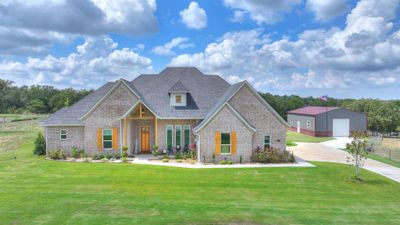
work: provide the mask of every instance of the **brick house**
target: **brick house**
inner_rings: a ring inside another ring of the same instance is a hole
[[[195,144],[199,161],[211,162],[214,154],[217,161],[227,158],[238,163],[240,156],[244,162],[250,161],[252,150],[258,146],[274,147],[283,151],[286,145],[286,131],[288,125],[257,92],[248,82],[244,81],[231,85],[217,75],[205,75],[197,69],[192,67],[168,67],[158,74],[144,74],[131,81],[121,79],[115,82],[109,82],[71,106],[61,109],[42,122],[45,132],[47,151],[59,149],[66,150],[69,155],[72,147],[83,149],[89,154],[110,151],[121,151],[123,146],[127,146],[129,155],[150,153],[156,144],[159,150],[188,150]]]

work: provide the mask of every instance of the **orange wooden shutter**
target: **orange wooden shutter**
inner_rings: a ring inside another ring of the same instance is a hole
[[[97,135],[97,146],[99,151],[101,151],[103,149],[102,140],[102,129],[100,128],[98,128]]]
[[[232,149],[231,150],[231,154],[234,154],[232,155],[236,154],[237,148],[236,150],[237,146],[237,141],[236,132],[234,131],[232,132],[231,133],[231,145]]]
[[[215,134],[215,155],[220,155],[221,143],[221,133],[218,131],[216,131]]]
[[[116,150],[118,149],[118,129],[116,128],[112,128],[112,147],[115,151]]]

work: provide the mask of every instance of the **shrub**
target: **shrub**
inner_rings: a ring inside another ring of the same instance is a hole
[[[111,153],[109,152],[107,152],[105,156],[105,158],[109,160],[113,157]]]
[[[158,151],[154,149],[152,153],[153,156],[157,156],[158,155]]]
[[[212,154],[212,159],[214,165],[215,163],[215,158],[216,158],[215,154]]]
[[[126,163],[127,161],[127,157],[122,157],[121,159],[123,163]]]
[[[104,157],[105,156],[101,153],[95,153],[92,158],[94,159],[92,160],[102,160]]]
[[[62,159],[66,159],[66,152],[63,150],[54,150],[56,151],[51,151],[49,152],[49,156],[50,158],[55,160]]]
[[[221,160],[220,163],[222,165],[231,165],[234,163],[230,160]]]
[[[242,163],[243,158],[241,154],[239,158],[239,163],[242,164]]]
[[[296,162],[293,152],[291,152],[290,156],[289,161],[293,163]]]
[[[35,148],[33,152],[36,155],[45,155],[46,153],[46,144],[45,139],[42,133],[40,132],[39,132],[37,137],[34,142],[35,146]]]
[[[177,159],[176,162],[181,163],[184,161],[181,159]]]
[[[71,154],[72,158],[76,159],[76,157],[77,159],[79,155],[78,150],[76,147],[72,147]]]
[[[169,159],[165,158],[161,161],[164,162],[169,162]]]
[[[181,153],[177,151],[175,154],[175,159],[182,159],[182,154]]]
[[[104,158],[100,160],[104,163],[108,161],[108,159],[106,158]]]
[[[117,152],[115,152],[112,157],[113,158],[116,160],[120,159],[121,157],[119,153]]]
[[[163,159],[169,159],[169,156],[167,155],[163,155]],[[175,159],[176,159],[176,158],[175,157]]]
[[[122,151],[122,157],[126,157],[125,158],[128,156],[127,149],[128,151],[128,147],[127,146],[123,146],[122,149],[123,153]]]
[[[270,148],[262,149],[262,148],[258,146],[253,150],[252,159],[253,162],[268,163],[273,163],[290,162],[291,158],[291,154],[287,151],[283,151],[282,153],[279,149],[274,148]]]
[[[87,158],[88,156],[85,152],[85,150],[83,149],[81,149],[77,152],[79,153],[79,157],[82,158]]]

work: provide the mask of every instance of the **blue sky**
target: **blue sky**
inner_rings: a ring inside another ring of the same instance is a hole
[[[167,66],[195,66],[205,73],[220,75],[232,83],[246,79],[259,91],[283,95],[317,96],[326,95],[339,98],[369,98],[398,99],[400,80],[400,45],[399,0],[363,0],[359,1],[341,0],[293,0],[271,1],[250,0],[180,1],[126,0],[112,2],[104,0],[63,0],[37,1],[8,0],[0,2],[0,78],[14,81],[18,85],[44,84],[59,87],[96,88],[107,81],[122,78],[131,80],[142,73],[158,73]]]

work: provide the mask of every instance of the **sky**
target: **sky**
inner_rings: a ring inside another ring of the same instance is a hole
[[[158,73],[168,66],[193,66],[207,74],[219,74],[232,84],[246,79],[259,91],[282,95],[318,96],[326,95],[337,98],[365,98],[400,99],[400,21],[399,14],[400,0],[279,0],[199,0],[195,1],[177,0],[122,0],[118,1],[94,0],[1,0],[0,5],[0,79],[13,80],[16,85],[50,85],[61,88],[95,89],[107,82],[123,78],[131,80],[143,73]]]

